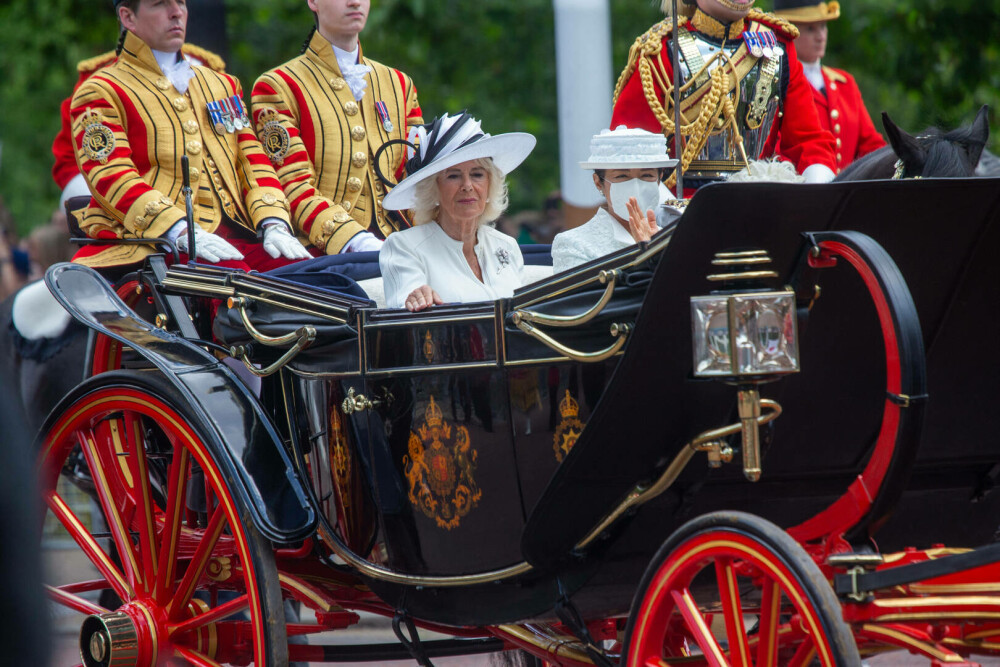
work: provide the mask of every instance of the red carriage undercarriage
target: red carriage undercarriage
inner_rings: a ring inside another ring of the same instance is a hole
[[[81,616],[81,653],[86,666],[374,661],[520,649],[556,665],[846,665],[875,652],[904,647],[938,664],[967,664],[965,655],[1000,652],[999,547],[985,546],[995,529],[996,411],[983,401],[997,362],[971,349],[968,333],[993,341],[1000,326],[983,297],[1000,280],[987,252],[999,232],[1000,192],[994,180],[927,181],[822,186],[718,185],[700,191],[677,226],[648,243],[527,286],[508,301],[442,307],[416,314],[378,309],[348,282],[339,294],[278,278],[162,264],[157,258],[116,292],[85,267],[60,264],[46,278],[62,303],[92,331],[92,375],[57,406],[38,438],[42,489],[49,512],[97,574],[84,580],[49,582],[51,600]],[[317,634],[355,625],[360,611],[390,616],[400,641],[391,645],[324,645]],[[253,389],[219,358],[240,358],[263,382]],[[72,488],[83,488],[94,502],[89,513],[69,500]],[[455,639],[421,641],[417,628],[441,631]],[[210,298],[228,301],[212,321],[203,305]]]

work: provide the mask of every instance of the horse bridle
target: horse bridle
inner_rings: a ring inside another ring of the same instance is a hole
[[[895,170],[891,180],[918,179],[923,178],[920,175],[909,177],[905,175],[905,166],[902,159],[897,159],[894,166]]]

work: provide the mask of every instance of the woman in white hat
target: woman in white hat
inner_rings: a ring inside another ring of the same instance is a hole
[[[620,126],[613,130],[604,130],[591,139],[591,154],[588,161],[580,163],[582,167],[594,170],[593,182],[605,199],[595,216],[585,224],[558,234],[552,244],[553,269],[555,273],[566,270],[642,241],[648,241],[658,230],[655,214],[660,198],[660,184],[664,177],[664,169],[675,165],[677,161],[668,157],[665,138],[662,134]]]
[[[487,225],[500,217],[507,205],[506,175],[522,162],[535,146],[535,137],[526,133],[510,133],[492,136],[481,131],[480,123],[466,113],[453,116],[444,115],[430,124],[412,128],[409,135],[410,148],[406,177],[383,199],[385,209],[412,210],[415,227],[390,234],[380,252],[379,259],[387,305],[417,311],[435,304],[494,300],[511,296],[521,282],[522,256],[515,240]]]

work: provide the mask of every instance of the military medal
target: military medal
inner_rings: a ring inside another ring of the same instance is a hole
[[[115,138],[113,130],[103,123],[102,117],[99,112],[92,110],[88,108],[83,115],[82,119],[85,129],[82,141],[82,147],[87,157],[91,160],[106,164],[115,147]]]
[[[774,37],[773,33],[769,32],[764,32],[760,34],[760,35],[764,42],[763,49],[763,53],[764,57],[768,58],[772,58],[774,54],[772,47]]]
[[[217,101],[212,101],[207,104],[207,109],[209,113],[213,128],[217,134],[221,135],[225,133],[226,131],[222,116],[222,112]]]
[[[380,100],[380,101],[375,102],[375,108],[384,129],[387,133],[391,133],[393,130],[393,125],[389,117],[389,113],[385,102]]]
[[[234,117],[239,120],[239,124],[237,125],[237,129],[250,128],[250,121],[244,104],[242,100],[238,95],[235,95],[230,98],[234,111]]]
[[[224,101],[230,114],[234,130],[238,131],[244,128],[240,112],[234,101],[232,96]]]
[[[754,57],[759,58],[764,54],[756,33],[750,32],[748,31],[743,34],[744,40],[748,49]]]

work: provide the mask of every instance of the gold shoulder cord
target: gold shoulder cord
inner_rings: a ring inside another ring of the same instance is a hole
[[[681,159],[681,168],[686,170],[694,158],[703,148],[709,137],[711,128],[731,131],[744,162],[748,164],[737,122],[733,99],[739,99],[740,84],[729,56],[721,49],[697,69],[681,87],[682,94],[700,81],[711,80],[711,87],[705,99],[699,106],[698,117],[691,123],[682,112],[681,134],[688,138]],[[674,123],[671,115],[673,86],[658,56],[663,49],[662,38],[670,32],[666,21],[659,23],[637,39],[630,51],[629,63],[618,80],[614,97],[615,101],[632,73],[638,68],[645,98],[651,110],[668,137],[674,134]],[[694,41],[687,29],[679,27],[679,41],[686,39]],[[725,60],[707,76],[708,68],[719,58]],[[676,184],[676,171],[665,183],[672,189]],[[664,92],[665,105],[660,103],[657,87]]]

